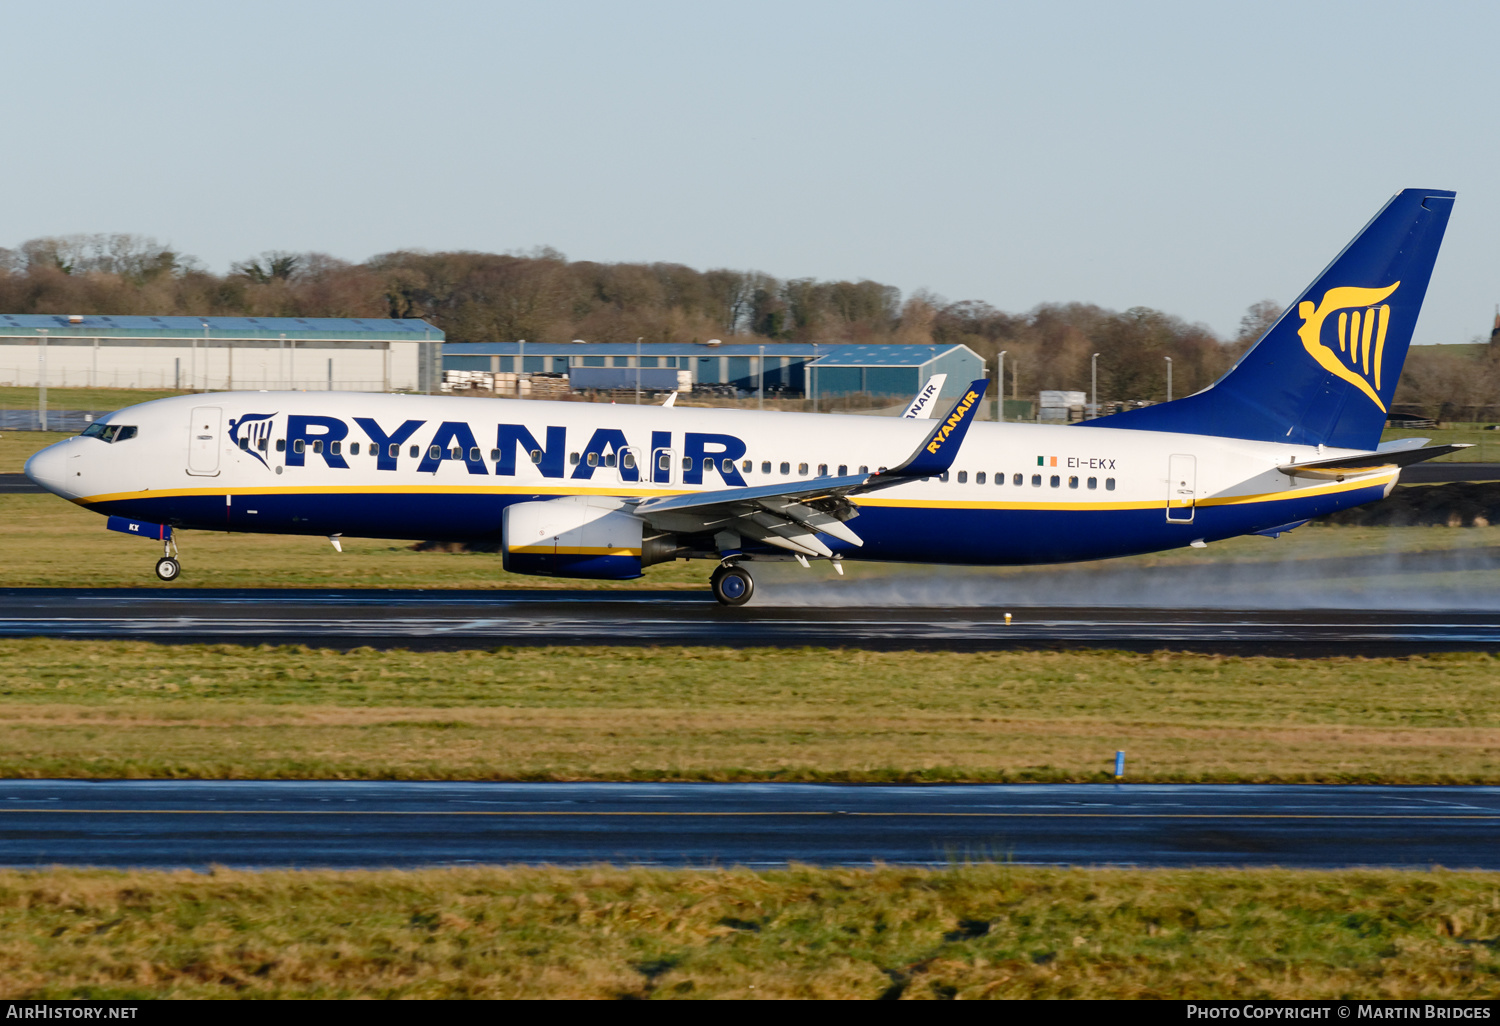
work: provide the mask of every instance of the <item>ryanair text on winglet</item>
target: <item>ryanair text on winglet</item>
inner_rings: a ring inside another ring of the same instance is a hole
[[[945,440],[963,419],[975,402],[979,400],[979,395],[975,391],[970,390],[944,424],[934,435],[933,439],[926,446],[929,453],[936,454]]]

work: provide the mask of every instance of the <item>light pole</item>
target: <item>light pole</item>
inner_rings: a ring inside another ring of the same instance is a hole
[[[636,373],[635,404],[640,406],[641,398],[641,351],[642,337],[638,337],[637,341],[636,364]]]
[[[39,329],[39,351],[38,410],[39,430],[44,431],[48,430],[47,405],[47,347],[48,329]]]
[[[522,339],[518,341],[518,355],[515,369],[516,371],[516,399],[522,398],[522,375],[524,371],[524,349],[526,340]]]
[[[1003,394],[1005,359],[1008,351],[1000,351],[998,355],[997,390],[997,421],[1004,421],[1004,398]]]
[[[1172,364],[1173,362],[1171,357],[1165,357],[1167,368],[1166,402],[1172,401],[1172,395],[1173,391],[1172,382]]]
[[[815,367],[818,357],[817,344],[813,342],[813,360],[807,364],[805,388],[811,391],[813,412],[818,412],[818,403],[817,376]]]
[[[1095,352],[1091,359],[1091,399],[1090,408],[1091,418],[1096,418],[1098,415],[1097,392],[1097,361],[1100,354]]]
[[[759,353],[757,365],[758,375],[758,409],[764,410],[764,386],[765,382],[764,373],[764,351],[765,347],[762,343],[759,348]]]

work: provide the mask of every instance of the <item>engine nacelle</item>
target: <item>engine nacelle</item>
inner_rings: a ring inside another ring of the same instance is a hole
[[[568,496],[552,500],[515,503],[504,508],[502,561],[506,571],[532,575],[621,580],[641,577],[643,566],[673,558],[677,549],[668,536],[645,537],[646,525],[641,519],[623,510],[619,499],[591,496]]]

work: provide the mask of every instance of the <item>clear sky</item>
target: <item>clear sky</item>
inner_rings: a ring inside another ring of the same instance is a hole
[[[70,4],[4,3],[6,157],[0,246],[47,234],[118,231],[155,236],[219,269],[265,249],[319,250],[353,261],[396,248],[514,251],[550,244],[576,260],[677,262],[825,279],[865,278],[1020,312],[1050,300],[1159,308],[1231,335],[1247,305],[1267,297],[1286,304],[1396,190],[1413,185],[1460,192],[1417,335],[1418,342],[1461,342],[1488,333],[1500,284],[1500,3],[906,2],[819,0],[726,3],[635,0],[181,3],[73,0]]]

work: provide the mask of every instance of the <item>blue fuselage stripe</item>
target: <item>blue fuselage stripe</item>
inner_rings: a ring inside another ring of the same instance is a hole
[[[1014,565],[1094,559],[1175,548],[1199,539],[1213,541],[1308,519],[1382,498],[1386,486],[1381,485],[1272,501],[1198,506],[1190,523],[1168,522],[1164,506],[1147,509],[952,508],[937,506],[865,506],[849,525],[866,543],[860,548],[825,537],[831,549],[852,558],[889,561]],[[557,494],[371,493],[284,493],[238,497],[228,505],[222,495],[137,496],[91,504],[96,512],[198,530],[444,541],[501,541],[503,510],[510,503],[558,498]]]

